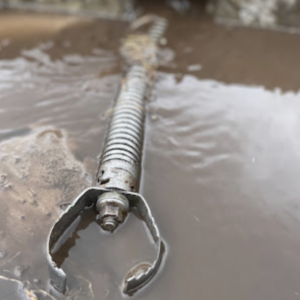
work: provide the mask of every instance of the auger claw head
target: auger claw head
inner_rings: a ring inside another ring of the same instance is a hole
[[[102,216],[102,228],[111,231],[105,220],[109,217],[113,218],[115,222],[122,223],[126,217],[129,207],[137,209],[138,212],[148,228],[155,243],[157,251],[155,260],[151,263],[142,263],[132,269],[125,277],[122,291],[126,294],[132,294],[148,283],[153,277],[159,269],[165,249],[164,244],[162,240],[157,226],[152,215],[149,207],[145,199],[140,194],[136,193],[121,191],[113,191],[96,187],[92,187],[87,189],[81,194],[75,200],[60,217],[58,221],[53,226],[47,241],[47,260],[49,268],[50,277],[52,285],[60,292],[65,294],[67,285],[67,277],[64,271],[57,266],[53,259],[52,255],[57,244],[60,243],[66,231],[78,217],[83,210],[91,205],[96,204],[96,209],[100,211],[100,219]],[[114,207],[118,208],[115,210],[106,210],[104,204]]]

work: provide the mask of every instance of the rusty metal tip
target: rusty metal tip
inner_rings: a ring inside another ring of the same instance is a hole
[[[110,216],[104,218],[102,223],[101,226],[103,230],[108,231],[112,233],[117,227],[119,223],[115,220],[116,219]]]

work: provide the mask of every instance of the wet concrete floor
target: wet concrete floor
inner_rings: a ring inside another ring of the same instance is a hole
[[[299,114],[300,107],[298,54],[300,50],[300,36],[280,33],[218,26],[195,5],[191,14],[181,16],[166,7],[144,4],[145,11],[159,13],[169,18],[170,23],[162,55],[175,58],[161,66],[156,87],[148,111],[142,185],[142,193],[149,202],[168,248],[168,253],[162,270],[151,284],[133,296],[133,299],[170,299],[291,300],[300,298],[300,207],[299,202],[300,186],[296,183],[300,172]],[[44,256],[45,241],[52,222],[59,213],[61,204],[69,201],[86,186],[90,185],[95,174],[108,120],[107,114],[118,88],[121,73],[117,51],[120,38],[125,34],[127,24],[108,21],[91,21],[68,17],[5,12],[0,15],[0,127],[1,171],[3,175],[0,187],[2,211],[0,221],[0,300],[35,299],[34,293],[41,299],[55,299],[47,294],[47,268]],[[68,275],[71,299],[122,299],[120,287],[123,277],[137,262],[153,258],[154,251],[140,222],[133,216],[112,236],[103,234],[94,219],[94,214],[89,212],[82,225],[60,255],[65,258],[62,264]],[[26,163],[26,169],[31,176],[23,176],[20,181],[18,162],[23,156]],[[26,193],[27,209],[16,205],[21,193]],[[77,176],[64,177],[65,172],[75,169]],[[26,294],[22,281],[33,294]]]

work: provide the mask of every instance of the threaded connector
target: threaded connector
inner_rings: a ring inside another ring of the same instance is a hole
[[[129,208],[129,203],[126,197],[118,192],[108,192],[101,195],[98,199],[96,204],[96,208],[99,213],[100,225],[104,231],[108,231],[112,233],[119,225],[119,224],[123,223],[127,215]]]

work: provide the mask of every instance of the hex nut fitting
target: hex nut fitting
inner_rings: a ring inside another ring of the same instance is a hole
[[[123,223],[126,217],[129,210],[129,201],[125,196],[118,192],[107,192],[99,196],[96,204],[96,208],[99,213],[100,224],[103,230],[113,232],[117,228],[119,224]]]

